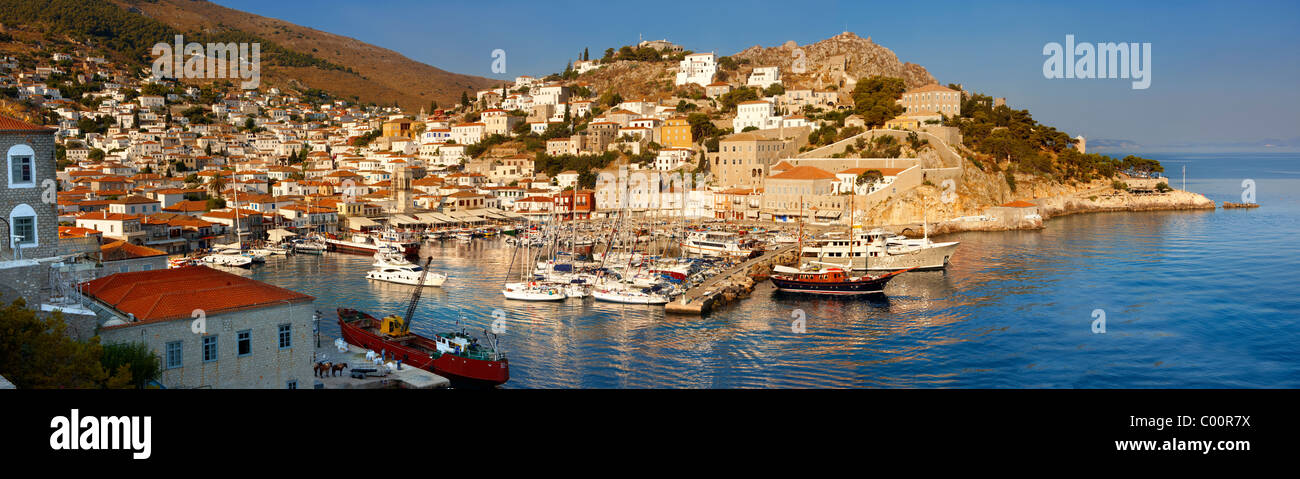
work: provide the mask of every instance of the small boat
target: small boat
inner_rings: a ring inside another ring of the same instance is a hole
[[[313,239],[294,241],[291,246],[296,253],[313,254],[319,255],[324,253],[328,249],[328,245],[322,240],[313,238]]]
[[[177,268],[200,265],[204,263],[201,258],[195,257],[183,257],[179,258],[168,259],[168,268]]]
[[[464,332],[450,332],[427,337],[410,332],[409,321],[395,315],[377,319],[367,313],[342,307],[338,310],[338,323],[344,340],[351,344],[377,352],[382,352],[387,358],[455,380],[496,386],[509,381],[509,360],[494,348],[486,346]]]
[[[532,282],[517,282],[515,283],[506,283],[502,291],[503,295],[508,299],[528,301],[557,301],[566,299],[568,295],[559,287]]]
[[[778,290],[784,292],[826,295],[846,295],[883,294],[884,286],[896,276],[916,268],[910,268],[876,276],[869,275],[851,276],[843,268],[837,267],[824,268],[814,271],[808,271],[782,266],[777,266],[770,278]]]
[[[214,253],[202,257],[202,262],[211,265],[248,268],[254,263],[253,259],[247,256],[238,254]]]
[[[602,301],[627,304],[667,304],[670,300],[666,296],[643,290],[620,288],[601,288],[593,290],[591,295],[597,300]]]
[[[586,285],[581,283],[571,283],[564,286],[564,292],[567,298],[581,299],[590,295]]]

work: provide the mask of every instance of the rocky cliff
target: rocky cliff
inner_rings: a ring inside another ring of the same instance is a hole
[[[748,59],[750,64],[740,70],[742,80],[754,67],[779,66],[788,89],[797,88],[812,88],[821,89],[828,85],[839,85],[846,92],[857,79],[874,75],[880,75],[902,78],[909,88],[938,82],[923,66],[901,61],[894,52],[874,42],[869,38],[863,38],[851,32],[846,32],[809,45],[798,45],[793,41],[774,47],[752,46],[732,56],[736,59]],[[792,67],[797,58],[796,49],[803,50],[806,70],[805,74],[793,74]]]

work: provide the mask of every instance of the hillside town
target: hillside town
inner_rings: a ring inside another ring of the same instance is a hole
[[[605,58],[593,59],[585,52],[562,72],[539,77],[522,75],[487,90],[462,92],[460,103],[406,110],[394,105],[361,104],[314,89],[238,89],[228,80],[188,83],[115,63],[79,47],[0,58],[0,87],[9,115],[0,120],[0,145],[7,153],[8,192],[3,199],[10,244],[0,248],[0,284],[5,298],[24,298],[33,309],[62,314],[74,339],[124,343],[152,331],[147,346],[165,361],[160,384],[170,387],[297,387],[320,362],[316,348],[303,348],[319,330],[312,297],[222,270],[262,262],[265,255],[338,251],[376,255],[372,280],[438,286],[448,278],[387,254],[415,256],[427,240],[471,239],[504,231],[520,236],[517,245],[620,243],[630,248],[616,286],[605,286],[607,255],[560,283],[507,283],[501,293],[511,300],[534,301],[591,297],[612,302],[663,305],[671,312],[700,315],[743,294],[780,262],[815,267],[825,258],[847,258],[855,270],[945,269],[957,244],[894,237],[878,229],[849,242],[826,239],[807,247],[805,227],[885,227],[864,212],[898,203],[920,187],[950,189],[970,173],[997,180],[991,189],[1015,191],[1015,175],[993,175],[1006,158],[978,154],[963,146],[963,130],[999,134],[962,118],[964,107],[1008,113],[1004,101],[933,83],[908,86],[904,80],[879,76],[854,78],[847,56],[833,56],[810,72],[685,49],[664,39],[605,51]],[[248,326],[237,334],[235,358],[245,373],[208,369],[206,363],[223,357],[215,335],[195,342],[185,327],[190,315],[219,315],[227,329]],[[647,63],[666,67],[664,82],[645,98],[628,98],[600,76],[603,69]],[[971,203],[981,214],[945,220],[974,222],[973,230],[998,220],[1012,228],[1041,226],[1038,205],[1018,200],[1003,205]],[[1084,141],[1044,127],[1035,133],[1070,155],[1083,155]],[[683,257],[632,264],[639,242]],[[766,225],[766,233],[739,237],[735,226],[712,228],[709,224]],[[1081,181],[1099,183],[1086,163],[1070,171]],[[339,310],[339,323],[373,320],[359,312]],[[881,288],[897,272],[848,286]],[[255,337],[276,337],[263,354],[254,354]],[[912,232],[928,233],[929,212],[910,226]],[[701,263],[687,258],[691,253],[714,259]],[[838,41],[864,41],[846,32]],[[977,158],[993,163],[988,173]]]

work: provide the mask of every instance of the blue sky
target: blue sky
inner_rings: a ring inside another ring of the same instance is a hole
[[[792,40],[805,45],[848,30],[895,51],[901,60],[924,65],[941,83],[961,83],[969,90],[1008,98],[1011,107],[1030,110],[1039,121],[1093,139],[1126,139],[1154,148],[1300,138],[1300,2],[1131,2],[1102,0],[1060,4],[1037,2],[870,2],[866,1],[750,2],[656,1],[652,2],[464,1],[215,0],[217,4],[350,37],[390,49],[448,71],[498,78],[555,73],[587,47],[597,57],[607,48],[636,43],[640,35],[647,39],[666,38],[693,50],[729,55],[753,45],[774,46]],[[1148,90],[1134,90],[1127,79],[1048,79],[1043,77],[1043,46],[1049,42],[1064,43],[1068,33],[1081,42],[1151,42],[1152,80]],[[491,73],[492,50],[499,48],[507,52],[507,72],[502,76]]]

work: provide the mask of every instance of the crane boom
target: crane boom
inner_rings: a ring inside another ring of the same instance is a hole
[[[411,298],[405,317],[403,319],[403,328],[404,332],[409,331],[411,322],[421,296],[425,284],[425,280],[429,270],[429,265],[431,264],[432,256],[430,256],[424,265]]]

